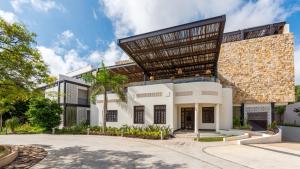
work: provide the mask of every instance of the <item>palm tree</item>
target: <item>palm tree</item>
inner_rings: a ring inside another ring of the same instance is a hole
[[[101,67],[97,72],[96,74],[90,74],[86,75],[83,77],[85,81],[91,85],[91,100],[93,104],[96,104],[96,96],[102,94],[103,94],[104,98],[103,103],[103,115],[102,113],[103,119],[103,124],[104,132],[106,128],[106,124],[107,104],[107,95],[108,91],[113,91],[111,92],[116,93],[121,101],[125,101],[126,99],[125,93],[124,91],[124,87],[127,81],[127,77],[123,75],[116,74],[112,74],[105,66],[103,62],[102,61]]]

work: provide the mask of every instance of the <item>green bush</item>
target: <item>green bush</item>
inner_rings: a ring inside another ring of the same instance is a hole
[[[274,131],[278,129],[277,123],[278,122],[274,121],[269,125],[268,126],[268,130],[270,131]]]
[[[136,138],[153,139],[160,139],[160,132],[162,131],[163,138],[166,139],[170,137],[171,129],[168,127],[163,126],[151,125],[143,127],[131,126],[125,125],[120,128],[112,127],[106,127],[105,131],[104,133],[103,127],[97,126],[90,127],[90,134],[95,135],[102,135],[117,136],[132,137]],[[61,129],[57,129],[56,132],[58,134],[86,134],[88,126],[83,125],[79,125],[77,126],[69,127],[65,127]]]
[[[15,132],[19,134],[36,134],[45,132],[45,129],[38,126],[33,126],[28,123],[24,123],[26,124],[21,125],[16,128]]]
[[[247,123],[243,125],[241,125],[239,129],[246,130],[251,130],[252,127],[248,124]]]
[[[240,126],[240,121],[239,117],[234,116],[233,119],[233,128],[239,128]]]
[[[6,127],[10,129],[12,133],[15,133],[15,129],[18,127],[19,123],[19,119],[17,117],[13,117],[10,119],[6,120],[6,121],[5,123]]]
[[[60,115],[62,112],[62,110],[58,103],[42,97],[37,97],[39,98],[34,98],[30,100],[29,109],[26,113],[26,115],[30,123],[34,126],[38,126],[45,129],[50,130],[55,127],[57,127],[60,123],[61,122]]]

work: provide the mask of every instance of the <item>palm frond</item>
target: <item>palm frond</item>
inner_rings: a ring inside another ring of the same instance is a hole
[[[95,89],[91,91],[91,100],[93,104],[96,104],[96,99],[97,95],[102,94],[103,94],[104,90],[103,87],[98,87],[100,88],[95,88]]]
[[[110,86],[112,91],[117,94],[122,101],[126,101],[125,84],[127,81],[127,77],[123,75],[115,74],[117,75],[112,75],[111,77]]]

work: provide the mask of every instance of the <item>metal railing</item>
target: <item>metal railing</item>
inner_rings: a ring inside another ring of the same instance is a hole
[[[224,33],[222,43],[232,42],[237,41],[249,39],[256,38],[273,35],[278,34],[282,34],[283,32],[284,25],[287,23],[283,22],[280,22],[278,23],[277,23],[266,25],[250,28],[236,31],[232,32]]]
[[[174,83],[174,84],[181,83],[198,82],[218,82],[218,79],[214,77],[190,77],[188,78],[171,79],[154,80],[149,81],[133,82],[128,84],[128,87],[133,86],[152,85],[155,84]]]

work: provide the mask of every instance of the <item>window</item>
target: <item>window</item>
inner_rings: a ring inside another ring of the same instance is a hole
[[[88,90],[86,90],[78,89],[78,102],[76,103],[83,105],[88,105]]]
[[[143,124],[144,122],[144,106],[134,106],[134,123],[137,124]]]
[[[109,122],[117,122],[118,121],[117,116],[118,112],[117,114],[117,110],[108,110],[106,116],[106,121]]]
[[[214,123],[214,107],[203,107],[202,110],[202,123]]]
[[[154,124],[166,124],[166,105],[154,105]]]

